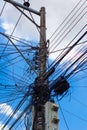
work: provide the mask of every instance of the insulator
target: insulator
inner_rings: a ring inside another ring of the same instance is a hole
[[[35,70],[39,69],[38,68],[38,66],[35,66]]]
[[[39,52],[37,51],[36,50],[35,55],[39,55]]]
[[[27,1],[28,2],[24,2],[23,5],[27,7],[31,6],[29,5],[31,4]]]

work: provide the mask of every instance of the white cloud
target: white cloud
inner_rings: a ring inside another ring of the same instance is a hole
[[[0,105],[0,114],[5,114],[3,115],[9,116],[14,112],[11,106],[5,103],[1,104]],[[20,113],[19,109],[14,116],[15,117],[12,117],[16,119],[17,117]]]
[[[15,27],[13,26],[15,25],[5,22],[2,23],[2,28],[4,28],[5,29],[7,34],[10,34],[12,32],[10,30]]]
[[[35,0],[30,1],[31,6],[30,7],[38,11],[40,10],[41,6],[45,6],[46,8],[46,19],[47,25],[46,23],[47,31],[47,39],[52,35],[55,30],[61,23],[64,19],[70,12],[75,6],[79,1],[80,0],[67,0],[67,2],[64,2],[64,0],[43,0],[45,1],[40,0],[36,2],[35,1]],[[13,35],[29,40],[35,40],[39,41],[39,34],[36,28],[26,17],[22,16],[19,23],[18,24],[15,31]],[[10,4],[6,3],[6,6],[1,17],[1,20],[2,22],[0,26],[1,26],[5,29],[6,33],[11,34],[16,23],[20,15],[20,13],[15,7]],[[61,44],[61,45],[56,47],[56,50],[62,48],[64,48],[73,38],[86,23],[85,17],[79,25],[78,23],[76,29],[72,30],[72,34],[71,32],[64,40]],[[56,53],[49,56],[53,59],[55,59],[56,55],[58,56],[58,53]],[[40,21],[39,16],[34,15],[35,21]],[[0,9],[1,9],[3,5],[2,3],[4,3],[3,0],[1,0],[0,5]],[[23,0],[13,0],[18,2],[22,4],[23,4]],[[80,5],[84,2],[82,1]],[[50,44],[52,44],[51,42]]]
[[[8,104],[4,103],[5,104],[0,104],[0,114],[6,114],[4,115],[8,116],[14,111],[12,109]]]
[[[31,8],[32,8],[39,11],[41,7],[41,6],[45,6],[46,8],[46,12],[47,18],[46,16],[47,22],[47,36],[50,36],[55,28],[59,25],[70,10],[71,5],[73,7],[75,1],[70,1],[64,2],[63,0],[59,1],[55,0],[56,1],[50,0],[51,1],[45,0],[46,1],[39,0],[36,4],[34,0],[30,1],[31,4]],[[13,29],[13,25],[15,25],[20,14],[18,10],[13,7],[12,5],[7,3],[2,15],[1,18],[3,22],[2,27],[3,25],[3,28],[7,31],[5,32],[11,33]],[[16,30],[15,34],[22,37],[28,38],[30,35],[30,38],[34,37],[33,38],[37,36],[37,31],[35,34],[35,28],[31,27],[34,26],[30,24],[29,20],[25,19],[27,18],[22,17],[19,24],[18,25],[16,29]],[[20,1],[14,0],[21,3],[22,5],[23,1],[24,0],[18,0]],[[0,7],[2,7],[3,3],[2,5],[3,1],[4,0],[1,0],[2,2],[0,2]],[[6,26],[7,25],[10,27],[6,28]],[[38,17],[37,17],[36,20],[40,18]]]

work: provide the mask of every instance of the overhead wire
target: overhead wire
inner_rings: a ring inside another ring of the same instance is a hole
[[[49,68],[53,66],[56,62],[57,61],[61,61],[62,59],[60,58],[63,58],[65,56],[67,51],[71,52],[69,51],[73,48],[71,47],[70,49],[66,50],[66,52],[64,52],[65,50],[62,51],[58,56],[51,64],[49,67]],[[68,46],[80,35],[87,26],[87,23],[76,35],[68,44],[66,47],[70,47]],[[76,47],[77,44],[79,43],[75,44]],[[77,42],[79,42],[78,40]],[[72,44],[72,46],[73,46],[73,45]]]
[[[12,129],[14,125],[14,124],[9,128]],[[17,122],[19,119],[20,118],[21,118],[20,116],[18,119]],[[81,1],[83,0],[79,0]],[[68,47],[67,46],[67,48],[68,48]],[[67,129],[68,129],[68,128],[67,127]]]
[[[22,53],[13,42],[8,36],[3,33],[0,32],[0,34],[6,37],[12,44],[15,48],[20,54],[24,60],[25,60],[28,65],[29,63],[29,65],[34,72],[38,75],[38,74],[32,65],[30,61],[26,59],[24,55]]]
[[[64,111],[73,116],[86,123],[87,123],[87,119],[85,119],[75,114],[74,113],[67,110],[63,108]]]
[[[81,49],[79,48],[80,49],[79,52],[77,51],[77,54],[75,54],[76,56],[73,56],[74,59],[73,59],[74,61],[72,61],[72,57],[70,56],[72,63],[68,63],[69,60],[69,58],[68,58],[68,61],[65,62],[64,60],[64,64],[63,63],[61,64],[61,69],[59,65],[59,69],[56,68],[56,71],[55,74],[54,73],[52,77],[50,77],[50,82],[51,82],[51,78],[53,79],[54,78],[55,79],[56,78],[56,75],[58,77],[58,74],[60,76],[63,75],[63,70],[65,72],[66,71],[66,67],[68,68],[69,65],[70,64],[70,66],[72,66],[73,67],[72,64],[74,65],[74,62],[79,61],[75,59],[74,57],[77,57],[78,56],[78,53],[82,53],[83,56],[87,54],[85,53],[86,52],[86,49],[85,46],[83,47],[84,51],[82,51],[82,46]],[[77,69],[80,69],[77,67]],[[79,57],[77,59],[81,57]],[[66,64],[66,66],[64,64]],[[79,66],[80,68],[81,66]],[[70,71],[70,69],[68,69]],[[81,51],[82,51],[82,52]],[[60,71],[59,71],[60,70]],[[62,70],[62,71],[61,71]],[[73,74],[73,73],[72,74]]]
[[[27,97],[25,95],[18,104],[13,112],[8,119],[3,126],[1,130],[3,130],[11,120],[15,114],[20,108],[24,103],[24,101],[25,101]]]
[[[20,15],[20,17],[21,17],[21,16]],[[20,18],[19,17],[19,19],[20,19]],[[18,21],[19,21],[19,20],[18,19]],[[13,30],[13,32],[14,32],[14,31]],[[12,35],[11,34],[11,36],[12,36]]]
[[[24,45],[29,46],[27,47],[32,47],[32,43],[33,43],[37,44],[38,43],[34,41],[34,42],[29,40],[29,41],[20,37],[15,36],[6,34],[7,35],[12,39],[18,42],[23,44]],[[20,46],[19,44],[18,46]]]
[[[4,4],[0,13],[0,17],[1,16],[6,6],[6,2],[4,2]]]
[[[35,22],[22,11],[21,9],[14,5],[15,7],[16,8],[27,18],[33,23],[37,26],[35,27],[40,27],[35,23],[37,22]]]
[[[56,35],[54,38],[51,42],[52,45],[50,45],[50,49],[55,45],[56,42],[62,37],[62,35],[64,35],[65,32],[67,31],[67,29],[69,29],[70,26],[75,22],[76,19],[79,17],[79,15],[81,15],[80,13],[82,13],[85,10],[86,7],[83,8],[82,11],[81,9],[86,2],[86,1],[81,5],[78,10],[76,10],[76,11],[73,15],[67,22]],[[80,13],[76,16],[76,18],[73,20],[73,19],[80,9],[81,10]],[[53,41],[55,42],[52,44]],[[71,20],[73,20],[72,22]],[[55,39],[56,41],[54,41]],[[58,44],[60,44],[59,42]],[[59,37],[58,37],[59,34]],[[61,33],[63,33],[61,34]],[[71,23],[70,22],[71,22]],[[70,23],[70,24],[69,23]],[[68,25],[69,24],[69,25]],[[65,29],[65,30],[64,29]],[[63,31],[64,30],[64,31]],[[57,38],[58,37],[58,38]],[[56,38],[57,38],[57,39]]]
[[[21,13],[16,23],[12,32],[11,31],[11,36],[12,36],[20,20],[22,16],[22,13]],[[2,52],[1,56],[1,58],[6,49],[8,45],[9,41],[9,38],[8,40],[5,47],[4,48]]]
[[[15,128],[12,129],[17,130],[17,127],[19,129],[21,127],[21,130],[24,130],[25,126],[24,126],[24,120],[23,119],[21,119],[21,121],[19,121],[19,122]],[[21,117],[22,118],[22,117]]]
[[[59,67],[58,71],[57,68],[55,74],[53,74],[52,79],[55,77],[58,77],[59,74],[59,76],[63,75],[67,80],[68,76],[67,78],[68,74],[72,73],[71,74],[73,77],[74,75],[75,74],[82,71],[85,63],[86,63],[86,50],[82,52],[81,51],[82,50],[78,50],[80,51],[75,54],[75,55],[72,56],[74,57],[70,57],[72,62],[70,64],[68,63],[69,59],[68,58],[68,62],[67,60],[64,64],[61,64],[61,68]],[[81,53],[83,54],[78,55],[79,52],[80,52]],[[68,72],[66,75],[67,70]],[[74,58],[75,57],[77,58]]]
[[[67,46],[67,47],[59,49],[55,51],[51,52],[49,52],[49,56],[51,53],[54,53],[65,50],[71,47],[72,46]],[[77,44],[78,45],[87,43],[86,39],[85,41],[83,41]]]
[[[78,97],[76,97],[72,95],[71,94],[72,100],[74,100],[75,101],[86,108],[87,108],[87,105],[82,102],[78,99],[76,98]]]
[[[72,23],[74,23],[75,22],[75,18],[71,24],[67,27],[66,30],[60,35],[60,37],[58,37],[54,44],[55,46],[54,47],[51,51],[53,51],[64,39],[80,21],[86,15],[87,12],[84,13],[84,14],[82,14],[82,16],[77,20],[76,23],[69,29],[69,26],[71,26]],[[83,13],[84,10],[86,9],[86,7],[82,10],[77,17],[81,15],[81,13]],[[61,38],[60,41],[59,38]],[[55,45],[55,43],[58,43]],[[59,42],[57,42],[59,40]],[[64,35],[65,32],[65,35]],[[68,31],[66,32],[66,31]],[[69,30],[68,30],[69,29]],[[64,35],[64,36],[63,35]],[[63,37],[62,37],[63,36]],[[61,37],[62,37],[62,38]]]
[[[81,69],[81,65],[83,65],[81,63],[75,67],[74,68],[68,75],[67,73],[67,77],[66,75],[67,79],[73,74],[75,74],[79,72],[80,71],[81,71],[80,69],[78,72],[79,67]]]
[[[87,51],[86,51],[78,57],[75,61],[74,60],[72,64],[71,62],[71,65],[65,70],[64,75],[66,75],[67,71],[75,64],[85,55]]]
[[[63,21],[57,28],[54,32],[50,37],[49,39],[51,39],[59,29],[64,23],[72,13],[78,6],[82,1],[83,0],[80,0],[71,11],[68,15]]]
[[[24,110],[13,123],[10,127],[9,130],[13,130],[12,129],[14,126],[25,113],[25,112],[30,108],[28,107],[32,105],[30,104],[26,106]]]
[[[38,32],[39,32],[40,36],[44,43],[45,43],[45,41],[39,29],[40,29],[40,26],[37,24],[36,23],[33,16],[31,12],[29,10],[29,13],[31,17],[31,18],[26,15],[23,11],[16,6],[14,5],[20,12],[24,14],[24,16],[26,16],[33,24],[34,22],[34,26],[35,25]]]
[[[70,130],[67,122],[62,108],[58,99],[57,97],[57,99],[61,113],[63,117],[67,130]]]
[[[2,73],[5,77],[5,81],[6,80],[10,82],[11,79],[12,79],[12,75],[12,73],[9,73],[9,71],[6,72],[6,69],[5,71],[1,71],[1,75]],[[19,77],[21,76],[15,73],[15,80],[21,81],[23,85],[23,83],[24,83],[28,85],[28,82],[25,81],[27,80],[25,80],[21,77]],[[9,77],[10,77],[11,77],[10,79]],[[20,85],[19,84],[19,86],[20,86]]]

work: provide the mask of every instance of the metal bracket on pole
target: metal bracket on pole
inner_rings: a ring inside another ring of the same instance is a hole
[[[14,5],[15,6],[21,7],[22,8],[35,14],[40,16],[40,12],[30,8],[29,6],[29,8],[19,3],[12,0],[3,0]]]

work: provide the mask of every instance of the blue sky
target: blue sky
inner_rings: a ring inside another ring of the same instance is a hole
[[[62,0],[57,1],[57,0],[53,1],[53,0],[48,1],[48,0],[43,1],[39,0],[36,4],[34,0],[32,0],[31,2],[30,0],[31,6],[31,8],[33,8],[37,10],[40,10],[41,5],[46,7],[46,12],[47,32],[46,30],[47,35],[47,39],[50,39],[49,50],[49,62],[47,62],[48,67],[49,69],[50,64],[54,62],[55,64],[56,60],[55,59],[59,56],[60,59],[61,49],[62,49],[67,47],[67,45],[71,42],[70,46],[72,46],[82,35],[86,30],[87,32],[87,26],[84,26],[87,24],[87,20],[86,7],[87,1],[85,0],[67,0],[67,2],[66,2]],[[4,36],[0,35],[0,57],[1,55],[0,64],[0,128],[2,127],[10,115],[14,110],[18,103],[23,97],[23,96],[29,87],[29,86],[34,80],[36,75],[35,75],[33,71],[30,71],[30,67],[29,66],[22,57],[18,54],[16,49],[14,48],[10,42],[6,45],[8,41]],[[87,83],[87,68],[86,70],[87,63],[86,61],[87,57],[85,53],[85,56],[72,66],[68,71],[65,76],[79,64],[80,64],[83,59],[85,58],[85,62],[84,67],[83,65],[81,69],[82,70],[77,73],[74,72],[67,80],[70,84],[70,88],[68,92],[64,97],[63,99],[59,101],[59,107],[60,107],[58,115],[60,120],[59,123],[59,130],[86,130],[87,126],[87,86],[86,81]],[[5,7],[0,17],[0,32],[2,32],[6,34],[11,35],[11,34],[14,36],[12,40],[18,48],[28,60],[30,60],[32,64],[35,64],[31,61],[33,61],[34,53],[31,53],[31,49],[30,51],[31,45],[34,46],[38,45],[39,39],[39,35],[37,30],[35,26],[28,20],[22,15],[22,16],[15,30],[14,29],[16,23],[21,14],[11,5],[7,3],[6,3]],[[86,50],[87,50],[86,45],[87,47],[87,34],[84,38],[79,41],[79,45],[74,48],[58,65],[56,68],[54,75],[52,75],[49,80],[51,84],[52,80],[55,80],[56,76],[61,76],[59,75],[63,74],[67,67],[71,64]],[[22,129],[24,130],[24,115],[13,130]],[[22,112],[26,105],[29,101],[29,98],[25,103],[18,112],[19,112],[18,115]],[[0,6],[0,10],[2,10],[4,4],[4,0],[1,0]],[[37,22],[39,25],[39,17],[35,16],[33,16]],[[66,20],[66,18],[72,10],[72,14]],[[12,121],[13,121],[17,118],[17,114],[13,117]],[[10,122],[7,127],[5,130],[9,130],[9,125],[10,126],[11,126]],[[19,0],[20,3],[23,3],[23,0]],[[7,100],[11,100],[11,99],[14,101],[7,102]],[[67,49],[63,49],[63,54],[66,50]],[[15,41],[15,39],[21,41],[19,42]],[[75,39],[75,37],[79,32],[79,34]],[[13,35],[12,33],[13,29],[14,30]],[[58,103],[56,99],[55,98],[56,103]],[[76,8],[74,6],[78,5]],[[58,27],[60,26],[62,22],[62,26]],[[28,12],[27,15],[29,15]],[[74,39],[73,41],[71,40]],[[62,113],[61,111],[62,108]],[[18,125],[21,124],[20,126]]]

